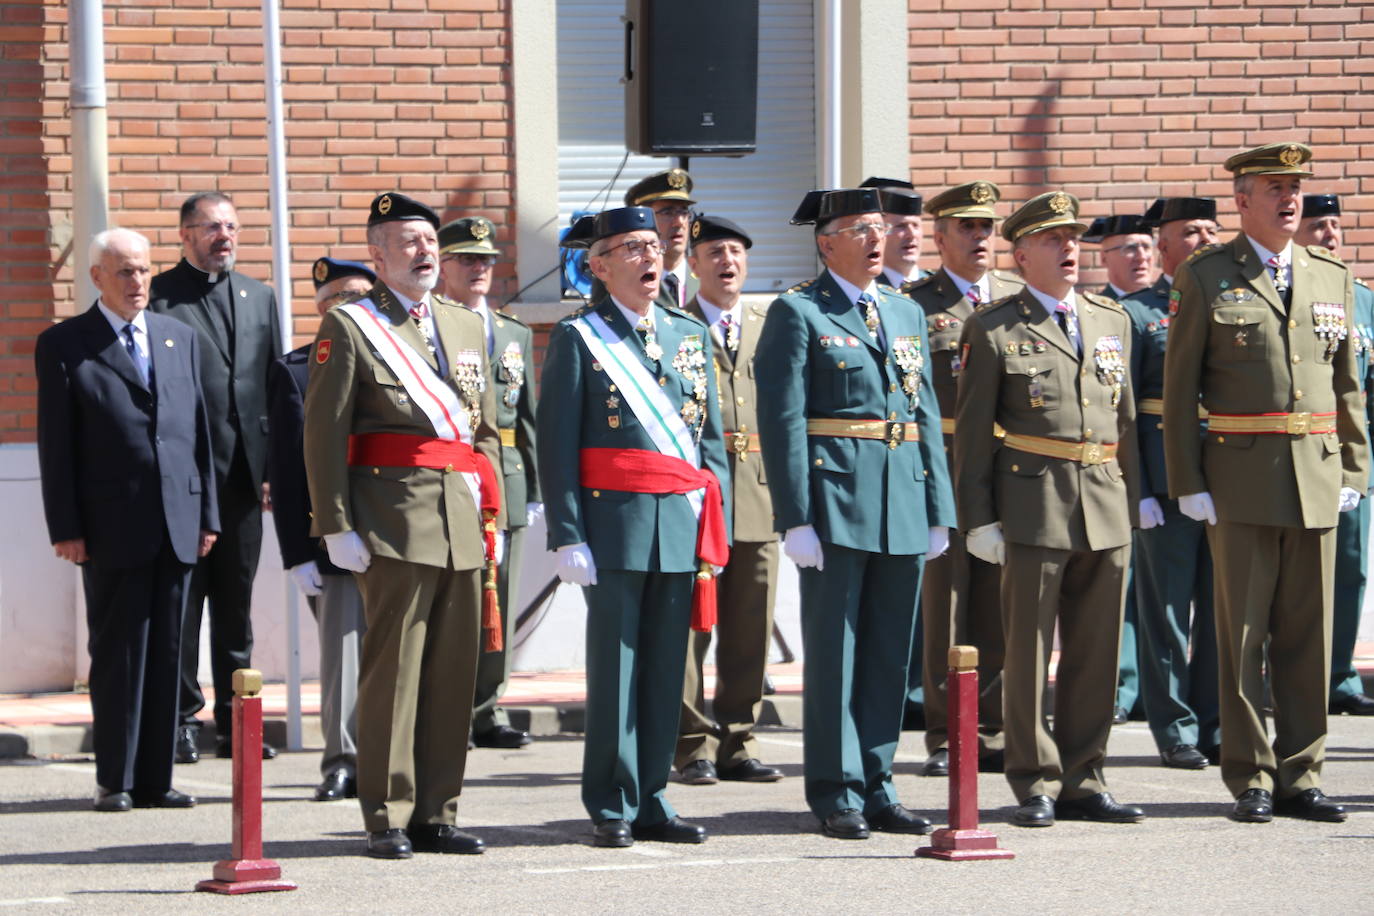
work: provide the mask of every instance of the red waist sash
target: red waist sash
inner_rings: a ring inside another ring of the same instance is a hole
[[[694,589],[692,627],[708,633],[716,621],[715,582],[710,566],[726,566],[729,556],[722,493],[719,482],[711,471],[694,467],[689,462],[653,451],[634,449],[587,448],[580,451],[580,484],[588,488],[652,494],[685,493],[702,488],[706,490],[699,522],[696,543],[696,556],[702,562]]]

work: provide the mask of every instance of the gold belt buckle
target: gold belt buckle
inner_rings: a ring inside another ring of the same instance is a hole
[[[1096,443],[1084,443],[1082,462],[1086,465],[1098,465],[1104,463],[1103,455],[1103,451],[1100,444]]]
[[[885,439],[887,440],[887,445],[890,450],[895,450],[903,440],[905,431],[905,423],[896,421],[886,421]]]
[[[740,432],[734,432],[731,437],[731,449],[741,461],[746,461],[750,441],[750,437],[748,433]]]
[[[1289,414],[1286,419],[1286,432],[1291,435],[1307,435],[1311,426],[1311,412],[1303,412]]]

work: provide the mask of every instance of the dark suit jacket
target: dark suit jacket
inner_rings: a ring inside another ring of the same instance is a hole
[[[180,562],[195,564],[201,529],[219,531],[215,484],[211,469],[209,425],[199,382],[199,355],[196,335],[176,321],[153,314],[146,315],[155,390],[150,392],[105,316],[93,305],[88,311],[45,330],[38,338],[34,356],[39,385],[38,447],[46,519],[52,543],[84,537],[91,563],[111,568],[129,568],[151,562],[166,539]]]
[[[310,344],[290,352],[274,362],[269,370],[269,439],[267,478],[271,485],[273,501],[273,519],[284,566],[288,569],[313,560],[322,574],[348,574],[330,563],[319,538],[310,536],[312,506],[309,497],[303,451],[304,397],[308,382]]]
[[[237,446],[241,439],[255,487],[265,479],[268,429],[267,391],[269,366],[282,355],[275,293],[267,286],[232,270],[226,280],[235,312],[232,344],[226,337],[205,298],[206,276],[184,260],[152,280],[150,311],[168,315],[197,330],[200,341],[201,378],[210,424],[217,482],[223,487]]]

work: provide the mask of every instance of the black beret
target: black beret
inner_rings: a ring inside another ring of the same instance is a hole
[[[1174,198],[1158,198],[1141,218],[1142,226],[1147,229],[1157,228],[1166,222],[1197,219],[1216,220],[1216,201],[1210,198],[1178,197]]]
[[[692,222],[690,230],[690,243],[693,248],[699,244],[723,238],[735,238],[741,241],[746,249],[752,248],[752,239],[735,223],[722,217],[702,214],[697,216]]]
[[[341,278],[354,275],[363,276],[371,282],[376,282],[376,276],[373,270],[360,262],[322,257],[314,262],[312,276],[316,291],[328,283]]]
[[[1144,222],[1142,216],[1135,214],[1121,214],[1112,216],[1095,218],[1087,231],[1081,237],[1084,242],[1097,243],[1110,236],[1143,233],[1149,234],[1149,227]]]
[[[422,219],[428,222],[438,231],[440,224],[440,219],[433,209],[422,203],[398,192],[381,193],[372,201],[367,225],[370,227],[376,224],[393,221]]]
[[[1305,219],[1315,217],[1329,215],[1340,215],[1341,210],[1338,196],[1333,194],[1305,194],[1303,198],[1303,205],[1301,218]]]
[[[653,211],[648,208],[635,206],[607,210],[595,215],[593,224],[591,242],[634,231],[645,230],[657,233]]]

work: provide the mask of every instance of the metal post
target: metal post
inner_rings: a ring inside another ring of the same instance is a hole
[[[818,36],[822,61],[819,90],[821,137],[819,179],[818,186],[822,188],[837,188],[842,186],[841,156],[842,152],[842,38],[843,0],[821,0],[818,22]]]
[[[89,306],[97,294],[89,274],[88,248],[92,238],[108,227],[108,169],[106,109],[107,99],[104,69],[103,22],[103,0],[72,0],[70,8],[70,29],[72,138],[71,143],[73,194],[72,217],[73,223],[72,254],[75,303],[79,311]]]

